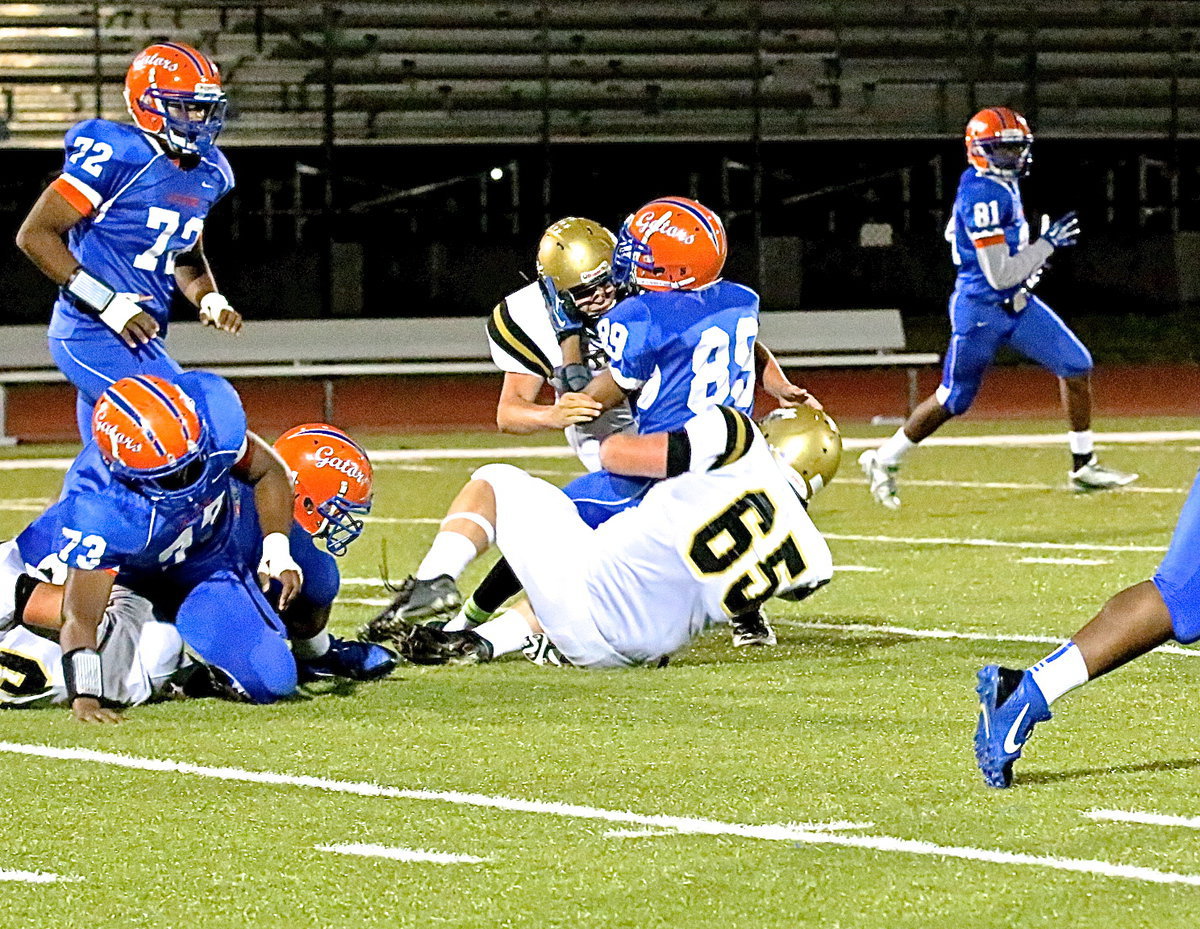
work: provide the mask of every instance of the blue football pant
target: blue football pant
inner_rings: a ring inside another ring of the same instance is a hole
[[[183,370],[167,353],[163,342],[159,337],[136,349],[131,349],[115,334],[103,339],[66,339],[50,338],[48,342],[50,353],[58,368],[78,390],[76,407],[77,425],[81,438],[85,444],[91,439],[91,416],[96,402],[105,389],[119,379],[140,374],[155,375],[171,381]]]
[[[645,494],[657,481],[651,478],[637,478],[621,476],[604,471],[596,471],[578,477],[563,488],[564,493],[573,501],[581,517],[589,527],[596,528],[617,513],[638,505]]]
[[[1152,579],[1170,613],[1175,639],[1186,644],[1200,639],[1200,474],[1198,474],[1185,501],[1167,552]]]
[[[951,299],[952,337],[945,357],[942,380],[936,395],[943,407],[953,415],[965,414],[976,397],[984,376],[1000,348],[1007,345],[1059,377],[1070,378],[1088,374],[1092,368],[1092,357],[1079,339],[1043,301],[1031,296],[1025,309],[1019,314],[1009,314],[997,303],[964,297],[955,292]]]

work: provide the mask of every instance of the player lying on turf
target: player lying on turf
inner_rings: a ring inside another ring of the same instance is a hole
[[[563,491],[510,465],[491,464],[477,470],[452,504],[422,567],[455,578],[494,542],[505,555],[526,591],[526,599],[472,630],[453,631],[409,624],[393,615],[380,619],[381,631],[396,637],[403,657],[420,664],[475,663],[523,649],[533,658],[591,668],[625,667],[662,662],[709,627],[752,612],[773,595],[802,599],[832,578],[832,564],[828,546],[808,517],[802,497],[809,489],[787,465],[780,463],[756,426],[742,411],[719,405],[689,419],[681,429],[668,433],[611,436],[600,447],[605,468],[657,479],[640,503],[592,529]],[[402,608],[409,582],[394,606]]]
[[[1064,694],[1148,652],[1174,638],[1185,645],[1200,640],[1200,474],[1187,496],[1167,552],[1153,577],[1115,594],[1069,642],[1023,672],[990,664],[977,672],[980,712],[974,743],[977,762],[989,787],[1005,788],[1012,784],[1012,768],[1036,724],[1051,720],[1050,706]]]
[[[99,686],[108,708],[134,706],[163,696],[182,697],[220,696],[229,699],[242,699],[239,693],[219,670],[207,666],[187,655],[182,638],[173,625],[156,620],[151,602],[120,585],[114,585],[97,632],[102,676]],[[47,573],[25,563],[15,541],[0,542],[0,708],[19,708],[67,703],[69,690],[58,637],[62,622],[63,586],[49,582]]]
[[[104,391],[93,415],[94,444],[88,444],[69,469],[59,501],[20,534],[17,541],[24,562],[44,568],[57,559],[66,566],[60,640],[71,708],[77,720],[110,722],[116,716],[104,706],[98,632],[117,572],[123,585],[149,599],[202,659],[228,673],[254,702],[266,703],[292,694],[300,677],[336,675],[363,680],[390,672],[395,656],[386,649],[331,638],[324,629],[339,580],[331,557],[317,551],[308,533],[294,522],[295,492],[284,464],[270,446],[248,430],[239,398],[227,381],[207,372],[188,372],[171,383],[149,375],[122,379]],[[266,598],[273,581],[279,585],[276,603]]]
[[[176,289],[198,308],[203,323],[234,334],[241,329],[242,319],[217,289],[204,254],[202,233],[209,210],[234,186],[233,173],[214,142],[223,125],[226,99],[217,68],[205,54],[180,43],[164,42],[149,46],[135,57],[125,79],[125,95],[133,125],[92,118],[75,125],[66,134],[63,172],[41,195],[22,224],[16,242],[37,267],[61,288],[49,330],[49,347],[56,364],[78,390],[77,417],[81,439],[88,441],[92,409],[104,388],[122,377],[145,372],[169,379],[181,371],[164,347],[169,309]]]
[[[595,402],[591,409],[613,410],[624,407],[635,392],[638,432],[668,431],[681,428],[689,417],[724,403],[748,414],[752,411],[757,368],[761,369],[764,388],[783,405],[819,405],[809,394],[789,381],[764,345],[758,344],[758,297],[753,290],[720,278],[727,252],[726,234],[718,216],[698,202],[679,197],[665,197],[648,203],[629,217],[622,229],[612,260],[616,284],[621,292],[636,291],[598,319],[587,319],[566,299],[551,303],[560,339],[586,337],[592,326],[608,364],[583,390]],[[589,526],[596,527],[616,513],[637,505],[654,480],[597,469],[571,482],[565,490]],[[505,562],[500,562],[449,628],[459,629],[484,620],[519,589]],[[426,616],[449,603],[454,585],[419,572],[410,600],[400,615],[406,620]],[[736,618],[732,633],[736,645],[773,645],[775,636],[760,609]],[[552,268],[549,255],[542,267]]]
[[[1058,376],[1070,426],[1068,442],[1072,463],[1068,475],[1069,485],[1080,492],[1126,486],[1139,476],[1099,465],[1095,457],[1092,427],[1091,354],[1060,318],[1031,292],[1053,252],[1074,245],[1080,228],[1073,212],[1050,224],[1039,239],[1031,243],[1018,183],[1030,164],[1033,136],[1023,116],[1004,106],[981,110],[967,124],[965,142],[969,166],[962,174],[946,234],[958,272],[949,307],[952,332],[940,387],[914,410],[905,425],[879,448],[865,451],[858,459],[874,499],[890,510],[901,506],[895,482],[902,458],[953,417],[968,411],[997,352],[1006,344]]]

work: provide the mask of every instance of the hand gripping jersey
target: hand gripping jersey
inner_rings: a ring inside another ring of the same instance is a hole
[[[1029,229],[1025,218],[1018,182],[1014,179],[1003,179],[968,168],[961,176],[951,219],[947,226],[945,237],[951,245],[953,262],[958,268],[956,289],[960,294],[1002,300],[1010,296],[1017,290],[1017,286],[1001,291],[992,288],[981,269],[976,250],[991,245],[1005,243],[1012,255],[1029,244]]]
[[[184,651],[183,641],[175,627],[155,620],[150,602],[119,586],[114,588],[98,631],[106,701],[121,705],[139,705],[152,697],[174,672],[192,663]],[[15,598],[17,580],[22,574],[50,579],[23,560],[15,541],[0,542],[0,707],[28,707],[65,702],[67,694],[62,669],[62,652],[57,642],[16,621]]]
[[[755,390],[754,347],[758,331],[759,298],[752,289],[723,279],[700,289],[645,293],[620,302],[598,322],[597,331],[611,360],[611,373],[618,384],[627,391],[640,390],[636,403],[638,431],[644,433],[678,430],[689,419],[721,404],[751,414]]]
[[[810,519],[785,470],[749,418],[727,408],[710,410],[687,427],[696,449],[698,427],[709,435],[703,442],[716,451],[707,470],[692,471],[655,483],[638,506],[617,514],[595,530],[587,527],[562,491],[509,465],[487,465],[473,475],[492,484],[497,500],[496,542],[524,585],[537,616],[551,641],[574,664],[587,667],[619,667],[648,663],[675,652],[708,627],[753,610],[772,595],[815,588],[832,578],[832,561],[828,546]]]
[[[212,468],[205,492],[192,505],[158,505],[115,479],[94,443],[86,446],[68,470],[60,499],[20,534],[17,541],[25,561],[40,568],[71,567],[83,570],[120,569],[123,578],[154,573],[181,563],[208,548],[223,545],[234,521],[229,514],[234,502],[229,471],[245,452],[246,421],[239,397],[226,380],[206,371],[181,374],[176,383],[194,400],[213,433]]]
[[[563,363],[561,350],[540,285],[535,281],[508,296],[494,308],[487,325],[490,352],[494,362],[503,372],[536,375],[550,380],[554,369]],[[589,422],[570,426],[565,431],[568,442],[588,471],[599,470],[599,443],[607,436],[633,428],[633,416],[628,403],[623,403]],[[597,335],[585,330],[585,359],[593,375],[606,368],[609,362]]]
[[[66,134],[64,171],[54,186],[85,217],[69,231],[69,250],[91,274],[95,275],[117,291],[151,297],[141,305],[156,319],[165,337],[170,300],[177,286],[173,275],[175,255],[192,247],[200,236],[210,208],[235,185],[227,159],[214,147],[189,171],[174,163],[153,139],[134,126],[94,118],[77,124]],[[48,335],[60,339],[112,337],[112,332],[94,316],[80,311],[69,296],[59,295]]]

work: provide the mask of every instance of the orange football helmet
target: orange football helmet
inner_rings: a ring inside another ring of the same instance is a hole
[[[208,456],[209,430],[194,401],[180,387],[157,376],[139,375],[119,380],[106,389],[94,407],[92,419],[92,434],[101,454],[116,477],[156,502],[187,502],[201,489]]]
[[[295,494],[294,519],[314,537],[323,538],[330,553],[339,556],[344,554],[347,548],[362,532],[364,523],[360,515],[371,511],[373,471],[366,451],[340,429],[323,423],[309,423],[289,429],[273,445],[293,475]]]
[[[182,153],[202,155],[210,148],[223,127],[227,103],[218,68],[205,54],[183,43],[164,42],[149,46],[135,57],[127,72],[124,93],[127,106],[135,124],[144,131],[159,138],[172,150]]]
[[[1002,177],[1019,177],[1025,175],[1032,160],[1031,149],[1034,138],[1029,126],[1022,115],[1007,107],[993,107],[982,110],[973,116],[966,127],[964,140],[969,163],[980,172]]]
[[[620,285],[633,284],[648,290],[698,289],[718,280],[727,256],[726,234],[722,222],[716,214],[695,200],[681,197],[664,197],[649,202],[627,218],[619,234],[613,260],[614,280]]]

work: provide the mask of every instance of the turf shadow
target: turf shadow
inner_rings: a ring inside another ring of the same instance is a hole
[[[1072,769],[1071,770],[1021,773],[1019,777],[1019,783],[1035,785],[1051,784],[1100,775],[1114,775],[1142,773],[1152,773],[1191,769],[1200,767],[1200,758],[1182,758],[1103,767]]]

